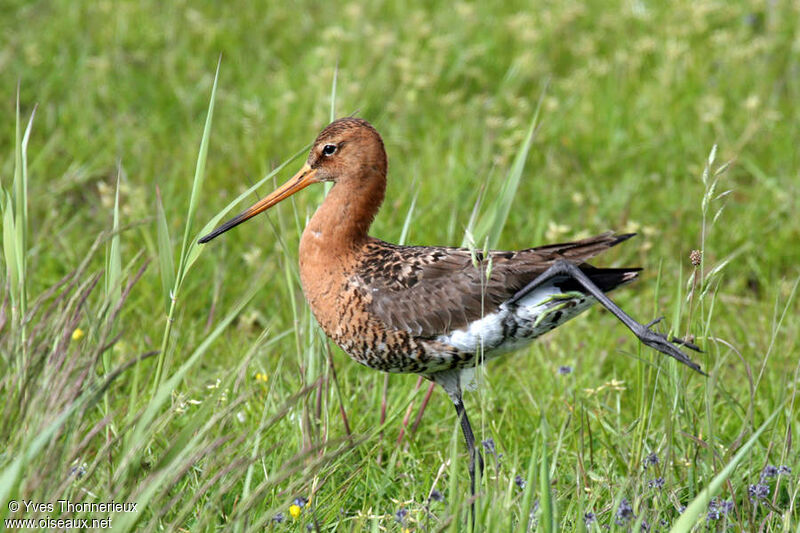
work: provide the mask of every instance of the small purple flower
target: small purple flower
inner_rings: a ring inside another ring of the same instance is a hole
[[[524,490],[526,486],[527,482],[526,481],[521,475],[517,475],[514,480],[515,484],[522,490]]]
[[[681,505],[678,510],[678,513],[681,514],[686,510],[686,506],[685,505]]]
[[[665,481],[663,477],[658,477],[648,481],[648,487],[651,489],[655,489],[660,490],[664,487],[665,483]]]
[[[620,502],[619,506],[617,510],[615,523],[620,526],[622,526],[633,518],[635,518],[635,515],[631,506],[629,502],[625,497]]]
[[[403,524],[407,515],[408,511],[404,508],[400,508],[395,514],[395,519],[398,523]]]
[[[792,471],[791,467],[785,465],[781,465],[778,469],[778,474],[781,475],[790,475]]]
[[[596,517],[595,513],[591,512],[586,512],[584,516],[584,522],[587,527],[591,524],[596,521]]]
[[[768,465],[761,471],[761,479],[762,481],[769,478],[775,478],[778,474],[778,468],[773,465]]]
[[[539,499],[535,500],[531,509],[529,513],[528,522],[528,530],[535,529],[538,524],[538,518],[536,517],[536,513],[539,508]]]
[[[444,497],[442,493],[435,489],[433,489],[429,495],[429,499],[435,501],[440,502],[444,501]]]
[[[651,466],[654,466],[659,464],[659,459],[656,453],[655,452],[651,452],[644,460],[644,468],[646,469]]]
[[[489,439],[484,440],[483,439],[482,444],[486,452],[488,453],[496,456],[496,445],[493,439],[489,437]]]
[[[306,498],[302,497],[298,497],[292,502],[296,505],[301,508],[305,507],[308,501]]]
[[[724,500],[719,502],[719,506],[718,507],[720,512],[725,515],[732,513],[734,509],[734,502],[731,500]]]
[[[719,500],[715,497],[709,501],[708,507],[708,511],[706,519],[706,523],[713,521],[719,520],[721,513],[719,507]]]
[[[74,476],[78,479],[80,479],[86,474],[86,470],[85,465],[75,465],[70,468],[69,472],[69,476]]]
[[[641,531],[646,532],[650,531],[650,526],[647,521],[643,519],[640,525],[640,527]]]
[[[756,503],[761,500],[768,498],[770,494],[770,489],[769,485],[762,483],[757,484],[753,484],[749,485],[748,490],[748,494],[751,502]]]
[[[279,512],[271,518],[274,523],[281,523],[283,522],[285,518],[283,512]]]
[[[572,373],[573,372],[573,368],[571,366],[565,365],[564,366],[560,366],[557,371],[559,375],[567,375]]]

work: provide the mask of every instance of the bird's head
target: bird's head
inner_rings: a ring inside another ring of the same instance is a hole
[[[378,133],[366,120],[349,117],[336,120],[330,124],[317,136],[304,166],[289,180],[270,194],[252,206],[199,240],[200,243],[205,243],[225,232],[273,206],[311,184],[320,182],[347,183],[356,191],[366,184],[366,180],[385,180],[387,168],[387,159],[382,139]]]

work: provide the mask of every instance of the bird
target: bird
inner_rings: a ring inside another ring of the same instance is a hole
[[[599,303],[630,329],[641,342],[699,372],[705,374],[678,346],[702,351],[691,342],[669,337],[651,328],[660,318],[643,325],[625,312],[605,294],[636,279],[641,268],[598,268],[586,261],[635,235],[608,232],[580,240],[513,251],[496,250],[485,252],[469,248],[397,245],[369,236],[369,229],[384,200],[387,182],[388,159],[381,135],[367,120],[347,116],[331,123],[319,133],[302,168],[282,186],[199,240],[204,244],[314,183],[332,182],[329,192],[304,229],[299,244],[299,273],[305,299],[324,333],[356,362],[382,372],[418,374],[442,387],[454,405],[468,451],[473,523],[475,494],[476,462],[481,474],[484,464],[463,402],[463,390],[470,385],[476,366],[529,345],[532,341]]]

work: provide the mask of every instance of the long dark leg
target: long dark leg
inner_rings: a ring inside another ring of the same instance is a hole
[[[462,431],[465,439],[469,455],[470,492],[471,498],[471,511],[473,528],[475,523],[475,506],[474,502],[475,498],[476,478],[475,471],[476,457],[479,469],[479,474],[483,475],[484,464],[482,456],[480,452],[475,445],[475,439],[465,408],[459,394],[459,398],[453,398],[454,405],[461,424]]]
[[[562,276],[568,276],[576,281],[590,294],[624,324],[646,345],[674,358],[700,373],[706,375],[697,364],[692,361],[663,335],[649,329],[655,321],[647,325],[642,324],[633,319],[618,306],[600,289],[591,280],[579,267],[565,260],[559,260],[515,295],[507,304],[511,304],[522,298],[532,290],[540,286],[555,277]],[[682,344],[692,349],[697,348],[684,342],[677,341],[678,344]]]

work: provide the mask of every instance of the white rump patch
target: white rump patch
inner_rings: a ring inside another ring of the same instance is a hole
[[[547,284],[532,291],[516,303],[512,310],[503,303],[496,311],[470,323],[467,327],[439,336],[437,340],[448,344],[465,353],[478,353],[482,350],[486,359],[521,348],[530,343],[536,337],[577,315],[595,302],[594,298],[579,292],[565,292],[552,284]],[[549,316],[563,308],[563,312],[556,325],[546,320]],[[505,337],[503,324],[512,324],[511,330],[515,331],[515,336]],[[573,303],[569,308],[564,304],[568,302]]]

